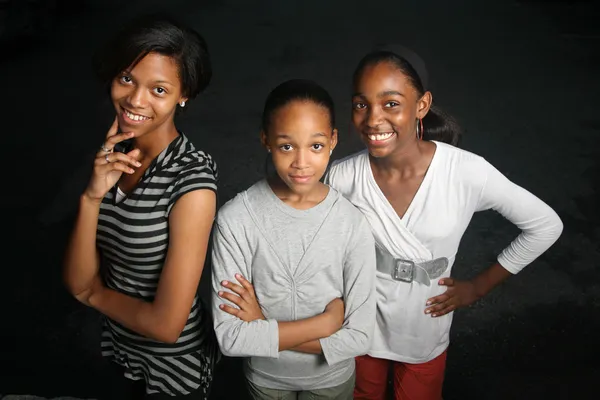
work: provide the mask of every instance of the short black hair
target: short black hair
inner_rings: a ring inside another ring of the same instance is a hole
[[[93,57],[93,67],[98,77],[102,82],[110,87],[111,81],[130,66],[135,66],[143,57],[152,52],[173,58],[178,66],[183,96],[190,98],[194,98],[208,86],[212,76],[211,62],[206,41],[199,33],[175,20],[170,16],[150,14],[135,19],[129,23],[103,46],[99,50]]]
[[[329,93],[321,86],[312,80],[300,79],[293,79],[281,83],[270,92],[265,102],[262,117],[262,129],[266,134],[272,122],[273,114],[279,109],[293,101],[309,101],[323,108],[328,112],[332,129],[335,128],[335,114],[334,103]]]

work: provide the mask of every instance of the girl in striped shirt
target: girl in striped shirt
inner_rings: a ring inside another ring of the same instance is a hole
[[[101,347],[103,355],[118,365],[122,376],[128,378],[125,390],[108,394],[106,398],[207,398],[217,350],[197,292],[203,268],[211,229],[216,210],[217,168],[210,155],[196,149],[187,136],[175,128],[174,117],[178,108],[182,108],[208,85],[211,77],[211,65],[205,41],[198,33],[164,18],[149,17],[132,23],[116,36],[97,57],[96,69],[101,79],[107,83],[116,117],[95,159],[90,182],[80,198],[79,211],[67,249],[64,265],[64,278],[67,288],[78,301],[97,310],[105,316]]]

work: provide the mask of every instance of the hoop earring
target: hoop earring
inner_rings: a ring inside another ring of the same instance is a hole
[[[419,122],[417,123],[416,136],[417,140],[422,140],[424,132],[423,123],[422,119],[418,119]]]

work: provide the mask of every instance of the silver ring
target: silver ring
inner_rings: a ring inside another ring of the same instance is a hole
[[[110,163],[111,162],[108,157],[110,155],[108,154],[105,155],[105,160],[108,162],[106,163]]]
[[[101,150],[108,153],[112,152],[113,149],[110,149],[104,146],[104,144],[101,145]]]

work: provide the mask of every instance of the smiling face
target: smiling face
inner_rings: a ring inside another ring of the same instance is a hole
[[[113,80],[111,87],[111,98],[117,113],[119,125],[122,132],[134,132],[136,138],[151,132],[160,131],[168,131],[174,129],[174,116],[177,104],[187,99],[182,96],[182,91],[178,67],[175,61],[170,57],[155,53],[149,53],[144,57],[132,68],[124,71]]]
[[[372,156],[378,158],[386,157],[407,144],[416,142],[416,130],[418,119],[425,116],[429,108],[431,95],[427,92],[421,97],[404,74],[390,62],[382,62],[365,67],[355,84],[353,99],[352,116],[353,123]]]
[[[326,108],[311,101],[295,100],[276,110],[272,115],[268,132],[262,132],[262,143],[271,151],[274,165],[279,176],[293,193],[306,196],[316,190],[326,170],[330,157],[330,153],[337,143],[337,130],[332,128],[329,113]]]

